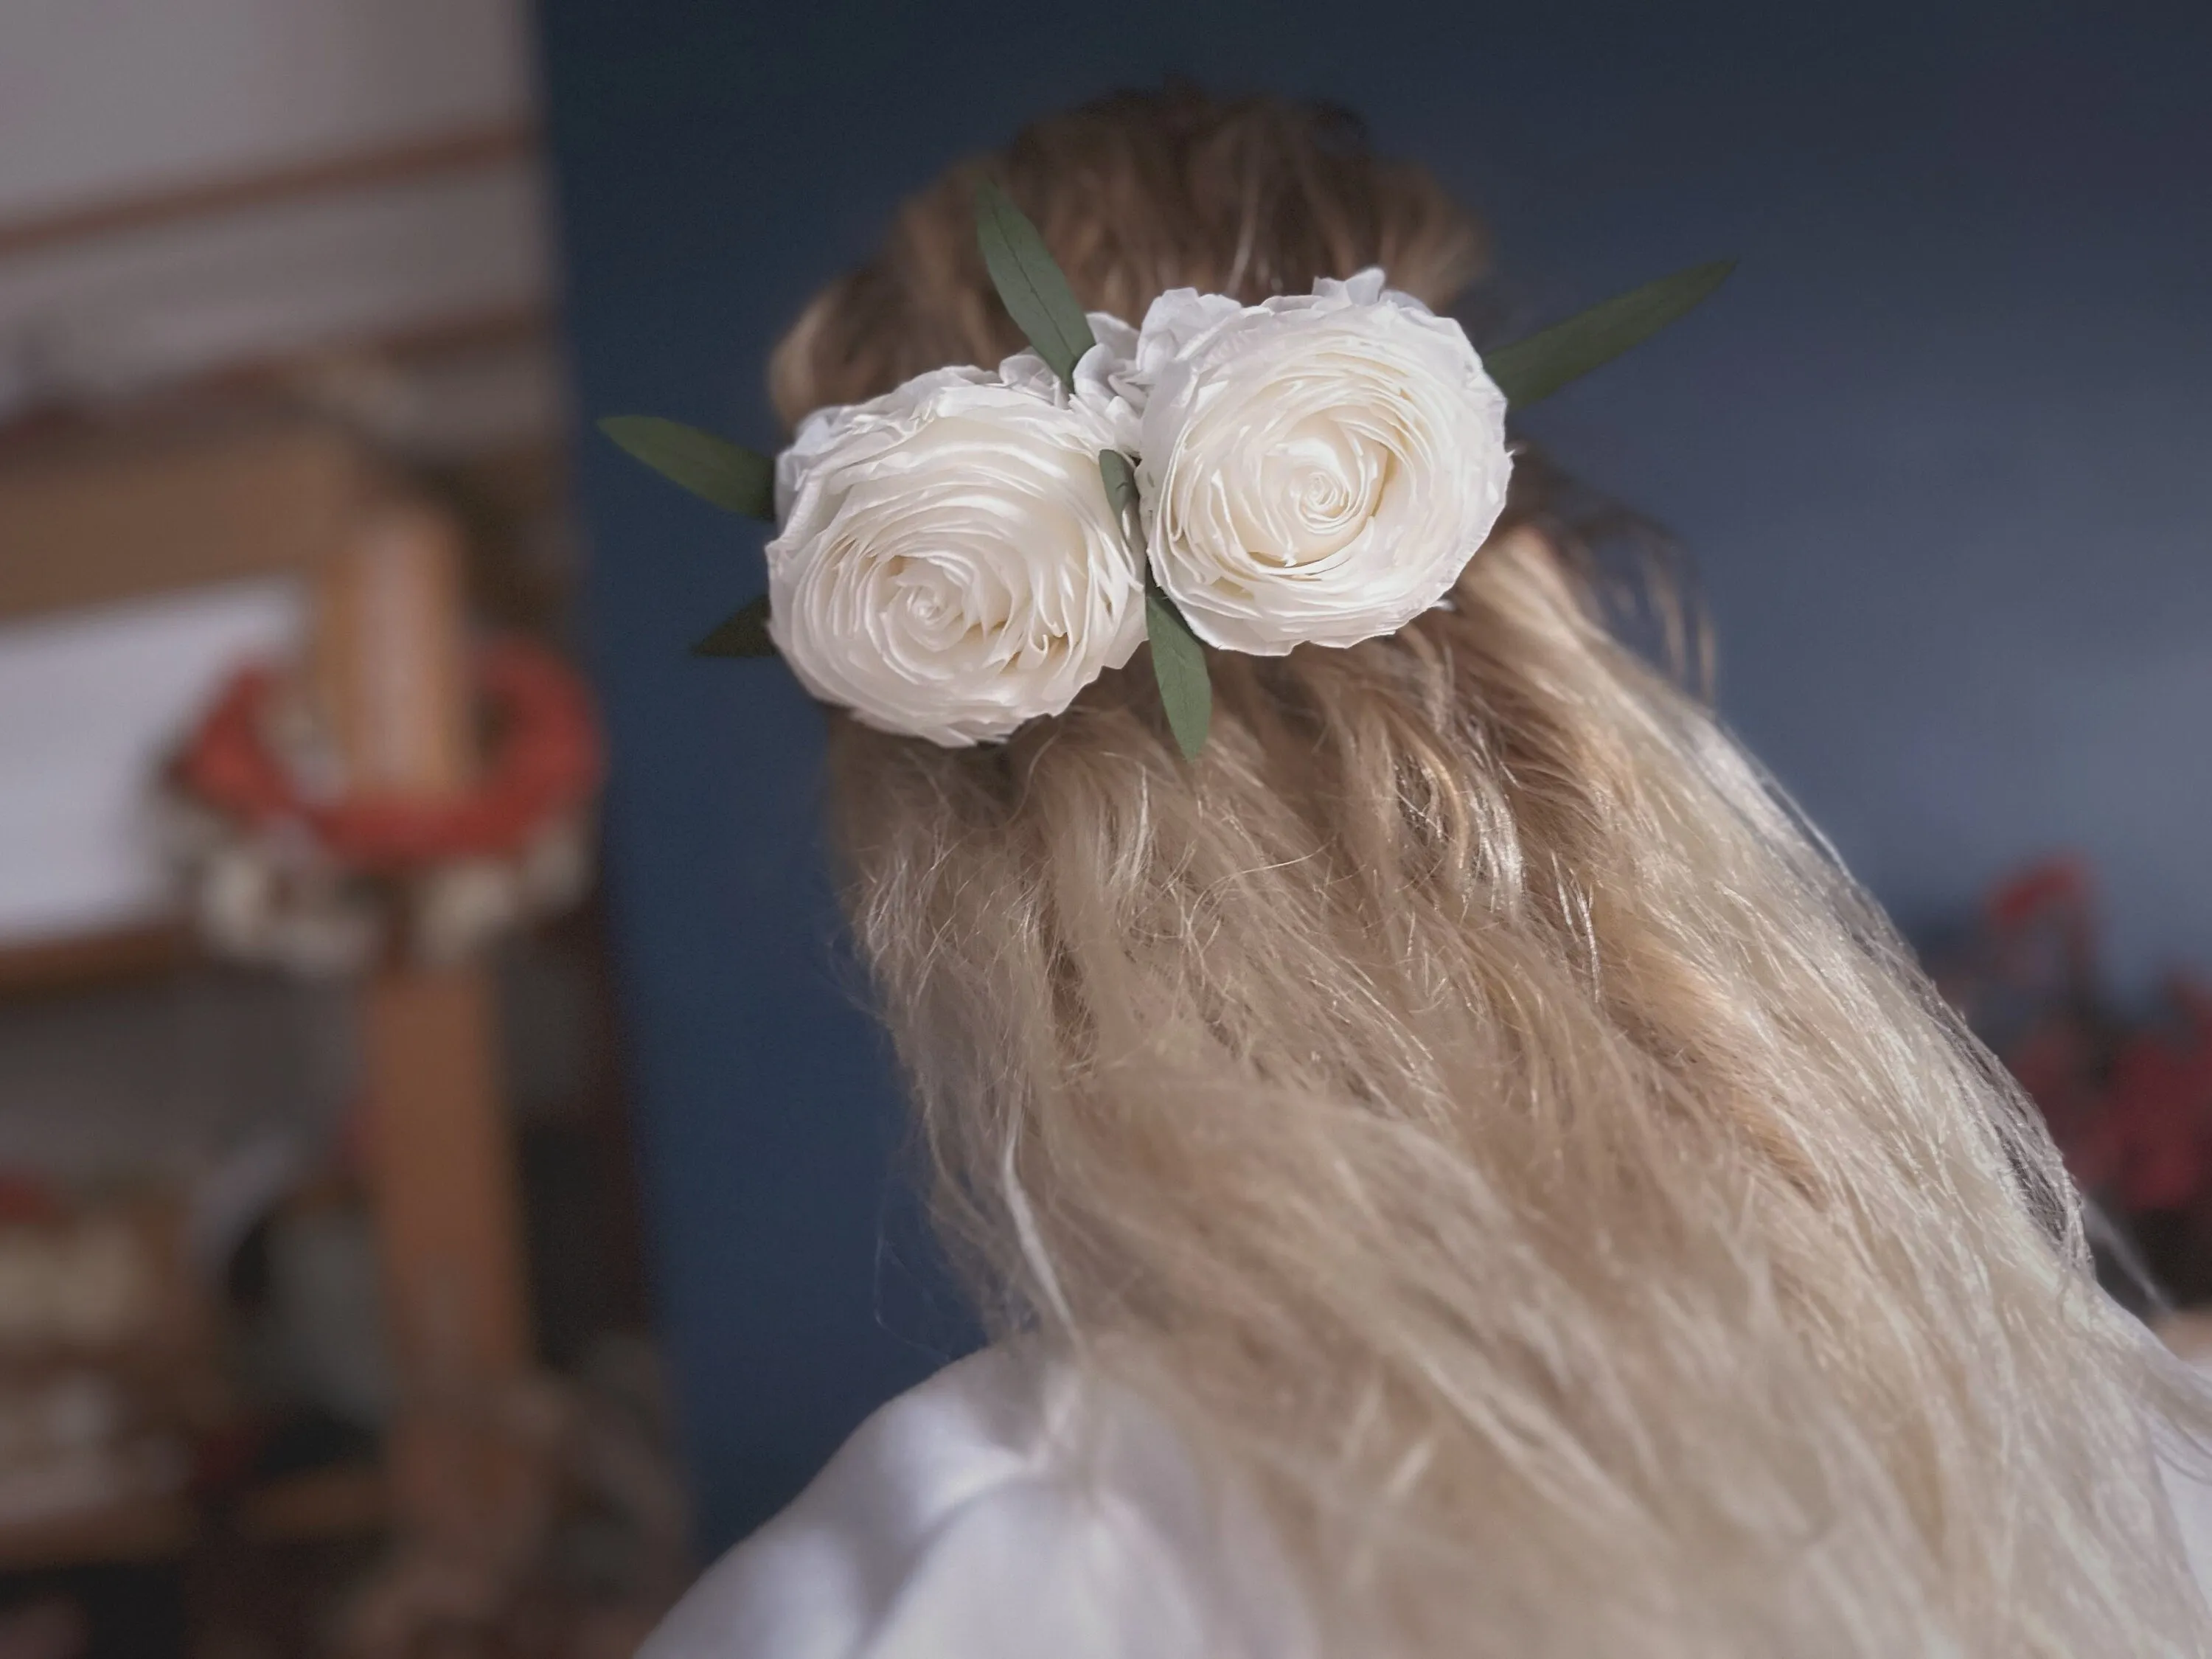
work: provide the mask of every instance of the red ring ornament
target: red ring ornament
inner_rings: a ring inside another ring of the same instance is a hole
[[[263,736],[267,709],[281,683],[278,672],[264,665],[242,669],[229,681],[179,758],[179,779],[202,801],[252,830],[297,823],[336,862],[362,873],[388,875],[461,859],[517,856],[538,830],[587,802],[604,775],[602,748],[587,690],[575,673],[548,651],[523,641],[507,638],[480,646],[473,663],[477,689],[497,714],[495,750],[477,785],[453,796],[428,799],[368,796],[317,800],[306,798]]]

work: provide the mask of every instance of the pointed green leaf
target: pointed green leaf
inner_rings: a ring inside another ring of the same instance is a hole
[[[709,433],[672,421],[646,416],[613,416],[599,421],[599,428],[628,453],[723,510],[773,522],[775,518],[774,465],[769,459]]]
[[[1133,464],[1126,453],[1111,449],[1100,452],[1098,458],[1100,471],[1109,507],[1115,514],[1130,551],[1141,561],[1144,556],[1142,524],[1139,509],[1140,498]]]
[[[1205,745],[1210,725],[1212,702],[1210,679],[1202,646],[1170,599],[1156,586],[1150,586],[1146,594],[1148,634],[1152,665],[1170,730],[1185,757],[1194,761]]]
[[[691,654],[700,657],[758,658],[778,654],[768,631],[769,600],[764,594],[739,609],[691,647]]]
[[[1735,267],[1734,259],[1696,265],[1627,292],[1486,356],[1484,366],[1513,408],[1519,409],[1550,395],[1571,381],[1619,356],[1683,315],[1712,293]]]
[[[986,179],[976,185],[976,216],[979,243],[994,283],[1011,317],[1044,362],[1063,381],[1072,385],[1074,365],[1096,341],[1086,316],[1036,228],[998,185]]]
[[[1134,466],[1129,457],[1118,450],[1101,451],[1098,459],[1102,477],[1110,506],[1119,514],[1135,509],[1139,502],[1139,495]]]

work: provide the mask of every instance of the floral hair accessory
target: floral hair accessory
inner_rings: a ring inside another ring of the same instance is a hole
[[[1139,325],[1082,310],[1032,224],[988,181],[978,189],[978,234],[994,287],[1031,347],[996,366],[935,369],[866,403],[816,410],[775,462],[705,432],[652,416],[609,416],[600,428],[631,454],[718,506],[779,525],[766,549],[769,590],[696,645],[703,655],[781,655],[809,692],[879,729],[957,748],[1002,738],[1032,719],[1061,714],[1085,686],[1147,642],[1170,731],[1186,757],[1199,755],[1211,720],[1211,692],[1203,647],[1277,656],[1304,644],[1341,647],[1394,632],[1443,599],[1503,512],[1511,465],[1504,416],[1624,351],[1689,310],[1720,284],[1733,262],[1696,266],[1626,294],[1483,359],[1458,324],[1387,286],[1379,269],[1252,305],[1186,289],[1161,295]]]

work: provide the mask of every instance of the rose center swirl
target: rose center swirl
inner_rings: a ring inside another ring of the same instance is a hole
[[[1304,567],[1334,556],[1362,532],[1376,514],[1392,469],[1393,457],[1373,436],[1325,413],[1297,422],[1265,451],[1254,500],[1260,509],[1256,520],[1243,526],[1246,549],[1256,561],[1288,568]]]

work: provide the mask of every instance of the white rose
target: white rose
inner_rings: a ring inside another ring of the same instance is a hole
[[[1379,270],[1343,282],[1323,279],[1310,295],[1276,297],[1253,307],[1182,289],[1163,295],[1150,309],[1120,385],[1142,407],[1138,428],[1139,476],[1152,571],[1199,637],[1218,647],[1261,655],[1282,655],[1303,642],[1344,647],[1396,630],[1442,599],[1497,522],[1511,468],[1504,436],[1505,402],[1460,327],[1407,295],[1385,289]]]
[[[864,724],[956,748],[1003,737],[1032,717],[1059,714],[1103,669],[1125,664],[1146,635],[1142,565],[1126,544],[1106,498],[1097,456],[1114,438],[1099,407],[1025,378],[1023,364],[1009,360],[1016,385],[975,368],[937,370],[865,404],[826,410],[809,417],[776,465],[781,531],[768,547],[771,637],[802,684],[817,698],[850,709]]]
[[[1108,313],[1091,313],[1086,314],[1096,342],[1074,365],[1072,392],[1036,352],[1025,350],[1003,361],[999,370],[1000,380],[1063,402],[1073,401],[1100,416],[1111,430],[1110,447],[1133,456],[1139,441],[1139,422],[1146,386],[1134,367],[1139,331]]]

